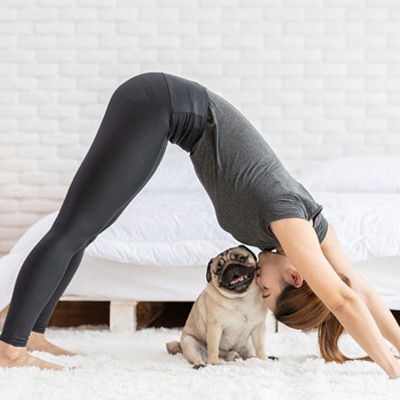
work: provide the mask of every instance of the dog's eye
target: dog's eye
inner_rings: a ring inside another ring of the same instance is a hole
[[[220,260],[217,264],[216,271],[215,269],[215,274],[218,276],[220,276],[222,273],[224,263],[221,261]]]
[[[224,266],[224,265],[223,261],[218,261],[217,268],[215,270],[215,275],[219,276],[222,275],[222,270]]]
[[[237,258],[238,261],[242,263],[245,263],[247,261],[247,257],[241,255],[240,254]]]

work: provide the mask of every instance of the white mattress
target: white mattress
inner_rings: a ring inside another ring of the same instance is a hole
[[[78,273],[67,290],[66,295],[142,300],[193,301],[205,286],[205,269],[209,259],[226,248],[238,243],[218,226],[211,203],[198,182],[186,154],[182,152],[169,151],[157,173],[150,183],[135,199],[115,224],[99,236],[88,249]],[[333,225],[349,258],[370,282],[375,285],[387,304],[394,309],[400,309],[400,192],[391,186],[385,191],[381,183],[379,191],[371,191],[369,180],[366,187],[359,183],[354,192],[341,190],[340,185],[348,176],[340,176],[340,167],[333,165],[332,170],[321,168],[302,175],[302,179],[310,187],[314,196],[324,207],[324,214]],[[54,213],[45,217],[31,227],[8,254],[0,260],[0,310],[8,303],[13,285],[20,266],[30,250],[50,226],[55,217]],[[329,185],[318,183],[316,171],[330,176]]]

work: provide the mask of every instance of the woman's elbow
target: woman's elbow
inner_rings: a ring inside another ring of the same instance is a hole
[[[333,313],[337,316],[346,314],[355,308],[360,300],[361,300],[357,294],[350,290],[340,291],[331,302],[327,306],[330,310]]]

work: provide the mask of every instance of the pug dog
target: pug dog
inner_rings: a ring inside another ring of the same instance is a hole
[[[168,342],[166,346],[169,353],[174,354],[182,352],[184,356],[196,369],[203,367],[207,364],[218,365],[220,357],[229,362],[239,358],[245,359],[256,357],[263,359],[268,359],[265,350],[265,324],[267,312],[267,308],[263,300],[262,291],[256,282],[256,256],[246,246],[240,246],[228,249],[211,260],[207,267],[206,278],[208,283],[193,305],[183,329],[180,341]]]

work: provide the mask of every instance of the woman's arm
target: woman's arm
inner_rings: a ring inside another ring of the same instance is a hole
[[[375,289],[366,281],[362,277],[349,261],[343,252],[333,228],[329,226],[327,234],[321,245],[321,248],[325,256],[337,273],[341,273],[349,278],[352,289],[360,296],[367,306],[378,326],[383,336],[400,351],[400,328],[392,314]]]
[[[279,241],[288,258],[304,277],[310,287],[315,293],[334,314],[346,330],[377,364],[381,366],[390,378],[400,378],[400,367],[385,341],[376,323],[366,305],[357,294],[342,281],[329,262],[322,251],[317,235],[309,222],[298,218],[289,218],[272,222],[271,229]]]

